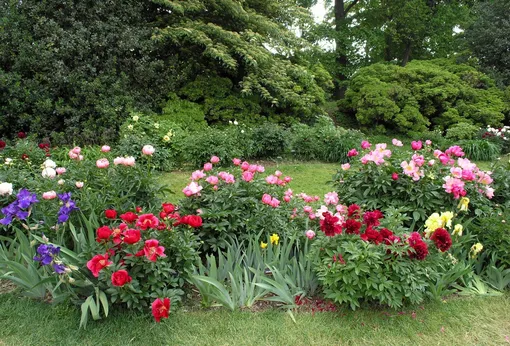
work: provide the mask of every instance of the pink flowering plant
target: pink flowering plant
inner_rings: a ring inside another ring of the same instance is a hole
[[[193,172],[187,185],[182,191],[184,198],[181,202],[181,209],[188,213],[199,212],[205,222],[199,232],[203,250],[208,251],[214,251],[225,248],[231,236],[237,236],[239,240],[244,240],[251,235],[262,233],[272,234],[277,233],[282,235],[300,231],[303,223],[303,218],[296,218],[298,209],[304,202],[296,196],[288,184],[293,180],[278,170],[274,171],[260,165],[234,158],[233,162],[234,168],[229,170],[218,167],[221,161],[217,156],[213,156],[202,168]]]
[[[335,185],[344,202],[349,203],[356,203],[370,209],[401,208],[411,216],[414,222],[425,220],[426,216],[437,209],[450,208],[458,203],[459,198],[466,197],[470,199],[474,209],[482,208],[490,204],[490,199],[494,196],[493,179],[490,172],[483,171],[473,162],[468,159],[460,146],[454,145],[443,151],[433,148],[433,144],[429,141],[414,141],[410,142],[410,148],[397,139],[393,139],[392,144],[384,143],[373,144],[363,140],[360,147],[349,150],[349,162],[344,164],[335,177]]]

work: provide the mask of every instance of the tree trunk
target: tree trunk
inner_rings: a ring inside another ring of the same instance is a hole
[[[345,17],[346,17],[344,0],[335,0],[334,4],[335,24],[336,37],[335,41],[336,63],[337,65],[335,71],[335,85],[333,93],[333,99],[338,100],[343,99],[345,95],[346,87],[343,83],[348,78],[344,72],[348,62],[348,59],[346,53],[346,48],[344,43],[340,36],[342,31],[345,27]]]
[[[412,42],[408,41],[406,44],[405,50],[401,65],[403,67],[407,66],[406,65],[409,61],[412,48]]]

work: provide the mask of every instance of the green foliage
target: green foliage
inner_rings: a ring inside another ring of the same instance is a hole
[[[492,0],[494,1],[478,2],[475,7],[475,22],[466,30],[465,37],[470,49],[478,60],[483,69],[496,78],[502,85],[510,85],[510,60],[507,49],[509,43],[508,39],[510,32],[510,25],[507,11],[510,5],[510,1],[506,0]]]
[[[172,85],[174,76],[165,69],[165,62],[173,59],[153,54],[158,48],[157,42],[151,40],[152,30],[149,23],[153,21],[156,7],[148,2],[126,0],[109,3],[96,3],[92,12],[88,3],[81,1],[71,1],[63,5],[60,1],[28,2],[4,1],[0,5],[2,28],[0,35],[0,114],[0,132],[11,135],[20,130],[30,131],[41,136],[51,136],[65,143],[103,143],[117,138],[117,128],[132,107],[143,109],[156,109]]]
[[[314,242],[313,248],[319,258],[316,264],[316,271],[323,289],[325,297],[339,303],[347,303],[353,310],[360,307],[363,302],[374,302],[394,308],[398,308],[407,303],[416,304],[421,302],[425,297],[431,282],[438,279],[441,275],[439,263],[443,262],[442,256],[437,252],[430,253],[425,260],[411,260],[407,251],[411,251],[408,244],[384,245],[385,244],[376,245],[362,240],[359,235],[338,235],[333,237],[321,237]]]
[[[493,257],[496,261],[494,264],[498,266],[502,265],[510,269],[510,256],[508,250],[510,246],[510,233],[509,229],[510,213],[506,207],[505,209],[501,210],[496,209],[488,216],[481,218],[476,218],[469,227],[469,233],[474,236],[473,243],[480,242],[484,246],[483,250],[485,254],[485,263],[484,267],[488,266],[489,259]]]
[[[465,151],[466,156],[473,160],[478,161],[492,161],[497,159],[501,154],[501,147],[494,143],[489,141],[483,140],[462,140],[457,143],[462,146],[464,153]]]
[[[185,130],[202,130],[206,125],[204,112],[199,105],[193,102],[181,99],[174,94],[170,94],[162,111],[161,115],[155,118],[156,123],[167,122],[175,123]]]
[[[254,147],[253,157],[257,158],[276,158],[284,154],[284,150],[287,148],[286,133],[284,128],[275,124],[265,123],[265,124],[255,127],[252,132],[252,139]]]
[[[431,127],[439,127],[442,131],[459,122],[471,123],[479,127],[487,125],[499,125],[504,118],[505,106],[502,99],[503,95],[494,85],[492,80],[468,65],[457,65],[449,60],[439,60],[427,61],[412,61],[405,67],[386,64],[375,64],[368,67],[361,68],[351,80],[345,98],[340,104],[341,110],[354,116],[363,127],[369,129],[377,129],[382,132],[386,131],[401,132],[409,131],[422,132]]]
[[[447,130],[446,137],[453,140],[460,140],[469,139],[467,140],[473,139],[479,130],[479,127],[464,122],[460,122],[462,123],[455,124],[451,126]],[[474,159],[477,160],[479,159]]]
[[[355,131],[349,131],[335,126],[330,118],[325,116],[320,116],[314,125],[310,126],[303,124],[296,124],[291,127],[289,136],[290,148],[293,157],[303,160],[319,160],[327,162],[339,162],[346,159],[346,153],[361,142],[362,138],[361,132]]]

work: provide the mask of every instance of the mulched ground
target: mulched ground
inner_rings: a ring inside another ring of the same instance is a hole
[[[7,280],[0,280],[0,294],[8,293],[13,291],[17,288],[16,287],[11,281]]]

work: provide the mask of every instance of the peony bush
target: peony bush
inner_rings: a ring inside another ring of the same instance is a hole
[[[349,204],[354,203],[369,209],[379,209],[384,212],[387,208],[399,208],[413,217],[408,226],[419,221],[424,221],[428,215],[439,209],[450,209],[454,208],[462,196],[470,199],[473,210],[483,208],[490,204],[489,200],[494,196],[493,179],[490,172],[483,171],[467,158],[461,147],[453,145],[444,151],[434,150],[430,141],[412,141],[410,150],[405,147],[401,141],[394,139],[391,144],[383,143],[373,145],[367,141],[363,141],[360,148],[355,148],[348,152],[349,162],[342,165],[341,169],[335,177],[335,185],[344,202]]]

